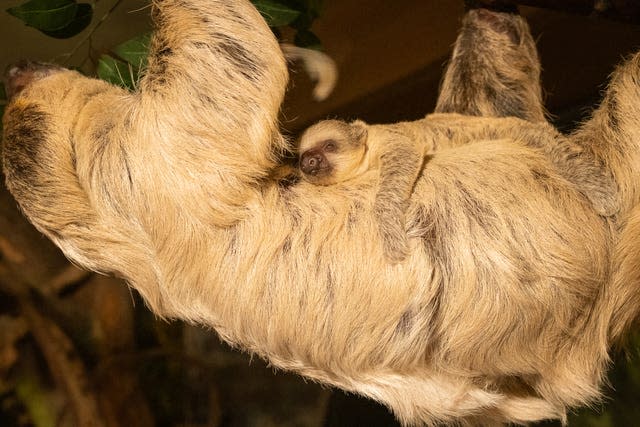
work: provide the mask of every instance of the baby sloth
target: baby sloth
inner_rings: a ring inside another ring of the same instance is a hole
[[[376,168],[380,170],[380,181],[374,204],[374,212],[383,244],[383,250],[386,258],[393,263],[401,262],[408,254],[408,239],[405,229],[405,217],[413,187],[421,171],[426,153],[423,142],[416,142],[394,126],[370,126],[360,120],[349,123],[337,120],[326,120],[313,125],[304,132],[300,140],[299,153],[299,168],[302,178],[311,183],[318,185],[332,185],[355,177],[368,170]]]
[[[517,118],[476,118],[447,114],[436,114],[422,120],[385,125],[369,125],[361,121],[347,122],[336,120],[324,120],[310,127],[302,135],[299,146],[299,175],[308,182],[318,185],[332,185],[355,177],[369,170],[379,170],[379,185],[374,204],[374,213],[382,240],[385,257],[392,263],[400,262],[407,256],[409,247],[408,239],[405,229],[405,215],[414,186],[421,172],[427,155],[436,151],[476,141],[488,141],[506,138],[537,150],[547,158],[561,176],[574,185],[576,189],[586,197],[601,216],[608,217],[617,214],[617,185],[613,179],[594,158],[593,153],[557,132],[549,125],[533,123]],[[465,120],[454,131],[450,125],[456,120]]]
[[[314,125],[305,131],[300,140],[299,153],[299,167],[304,179],[314,184],[321,185],[331,185],[355,177],[367,169],[367,162],[365,156],[367,149],[367,139],[368,133],[366,123],[359,121],[348,123],[337,120],[325,120]]]

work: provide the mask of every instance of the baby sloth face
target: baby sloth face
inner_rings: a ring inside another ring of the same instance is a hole
[[[311,183],[321,185],[331,185],[351,178],[357,175],[366,167],[365,160],[367,149],[367,125],[360,121],[349,123],[337,120],[326,120],[313,125],[305,131],[300,140],[299,149],[299,167],[303,178]]]

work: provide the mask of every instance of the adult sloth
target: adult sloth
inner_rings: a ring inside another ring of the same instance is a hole
[[[9,87],[13,97],[4,117],[4,165],[8,186],[29,219],[74,261],[90,269],[120,275],[142,294],[154,313],[209,325],[227,341],[263,356],[275,365],[377,400],[387,405],[406,424],[520,422],[565,417],[566,408],[596,399],[608,358],[607,347],[636,315],[636,282],[610,278],[612,246],[621,238],[625,248],[634,248],[634,233],[618,235],[637,200],[637,148],[632,135],[638,131],[638,56],[617,72],[603,106],[573,139],[582,148],[574,154],[591,167],[601,167],[615,179],[617,217],[601,217],[543,149],[519,140],[518,120],[510,131],[460,140],[444,129],[436,146],[442,148],[429,159],[415,185],[405,219],[410,247],[406,260],[393,266],[385,259],[373,209],[380,174],[375,170],[334,186],[320,187],[303,181],[289,186],[269,178],[286,143],[278,130],[277,117],[287,79],[285,64],[276,41],[256,10],[245,0],[166,0],[153,2],[157,27],[147,73],[133,94],[71,71],[28,63],[10,71]],[[541,132],[546,132],[540,105],[537,55],[525,23],[519,17],[485,11],[471,11],[467,17],[443,86],[438,111],[521,117],[523,126],[539,120]],[[424,121],[453,130],[466,124],[463,115],[428,116]],[[634,273],[633,257],[622,254],[616,271]],[[465,87],[474,99],[455,95]],[[474,68],[468,65],[479,60],[490,66]]]

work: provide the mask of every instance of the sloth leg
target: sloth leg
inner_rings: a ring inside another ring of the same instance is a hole
[[[611,80],[599,107],[594,111],[592,116],[580,129],[570,136],[571,140],[592,150],[607,168],[613,171],[618,187],[618,201],[620,209],[618,222],[621,229],[613,254],[612,279],[608,289],[607,301],[612,317],[609,327],[609,340],[615,343],[625,338],[631,326],[635,324],[640,317],[640,259],[638,255],[640,251],[640,193],[638,189],[638,177],[640,173],[640,163],[637,156],[640,151],[640,52],[633,55],[612,74]]]
[[[446,113],[458,113],[468,115],[498,117],[513,116],[532,121],[545,121],[540,82],[540,64],[535,44],[526,21],[519,15],[485,9],[471,9],[464,18],[462,27],[455,44],[453,54],[448,64],[441,86],[435,112]]]

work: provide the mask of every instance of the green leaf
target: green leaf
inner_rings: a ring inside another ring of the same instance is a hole
[[[93,5],[86,3],[80,3],[77,8],[75,17],[68,25],[61,29],[53,31],[43,31],[44,34],[56,38],[63,39],[72,37],[78,34],[86,28],[91,22],[93,15]]]
[[[97,70],[98,76],[102,79],[129,89],[135,89],[141,70],[146,68],[151,34],[146,33],[128,40],[118,45],[111,51],[111,55],[103,55],[99,58]]]
[[[77,13],[78,5],[75,0],[31,0],[24,3],[19,6],[8,9],[7,12],[23,21],[27,25],[43,31],[55,31],[63,29],[72,23],[75,18]]]
[[[294,44],[297,46],[318,50],[322,50],[321,42],[319,38],[312,32],[308,30],[298,30],[294,38]]]
[[[151,33],[145,33],[124,42],[114,48],[113,53],[133,66],[137,70],[145,68],[147,63]]]
[[[298,10],[305,14],[314,16],[314,18],[319,16],[323,6],[323,0],[280,0],[284,4],[288,6],[293,9]]]
[[[111,83],[130,89],[134,89],[137,82],[138,75],[137,70],[132,65],[119,60],[108,55],[103,55],[98,59],[97,75],[102,79]]]
[[[252,2],[264,18],[269,26],[276,27],[287,25],[294,21],[300,14],[300,11],[291,8],[279,2],[271,0],[252,0]]]
[[[308,0],[305,2],[307,5],[308,9],[310,13],[317,17],[319,16],[322,10],[323,6],[323,0]]]

